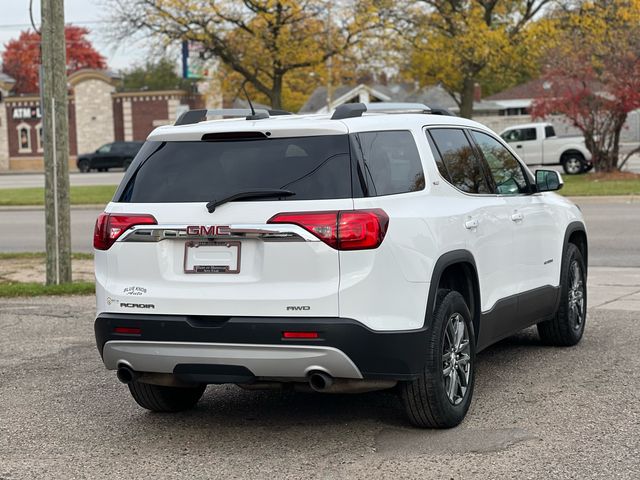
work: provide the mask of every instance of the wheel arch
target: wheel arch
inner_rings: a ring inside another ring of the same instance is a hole
[[[569,224],[565,232],[562,254],[563,259],[567,248],[570,243],[575,245],[580,251],[583,257],[585,265],[585,275],[587,274],[588,268],[588,242],[585,225],[579,221],[574,221]]]
[[[481,307],[479,282],[477,272],[476,263],[472,254],[467,250],[455,250],[443,254],[437,261],[433,270],[428,296],[427,307],[427,318],[430,323],[434,310],[438,288],[447,288],[458,291],[464,298],[470,310],[477,341],[480,324]]]
[[[563,163],[566,158],[567,157],[571,155],[576,155],[582,158],[582,160],[586,160],[584,153],[577,149],[573,148],[569,148],[561,153],[560,158],[560,162]]]

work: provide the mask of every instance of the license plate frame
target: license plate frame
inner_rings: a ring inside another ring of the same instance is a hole
[[[241,263],[241,241],[186,241],[184,249],[184,256],[183,269],[185,274],[239,274]],[[236,260],[235,265],[214,265],[208,264],[200,265],[194,263],[190,269],[189,254],[192,249],[200,248],[202,247],[219,247],[236,248],[235,257]]]

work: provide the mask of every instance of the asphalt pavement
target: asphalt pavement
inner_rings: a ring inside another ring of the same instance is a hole
[[[636,199],[633,203],[624,203],[600,200],[595,198],[577,200],[584,213],[588,229],[590,252],[589,264],[601,266],[631,266],[640,267],[640,199]],[[5,209],[0,206],[0,252],[37,251],[44,251],[44,212],[40,209]],[[72,251],[77,252],[92,252],[92,238],[95,219],[102,209],[73,208],[71,213],[72,217]]]
[[[636,353],[640,335],[640,269],[596,269],[590,274],[590,308],[584,340],[574,348],[543,347],[532,328],[487,349],[478,356],[476,388],[468,416],[459,427],[444,431],[418,430],[407,425],[399,398],[393,391],[356,395],[339,395],[245,391],[235,386],[209,386],[196,410],[178,414],[152,414],[138,407],[113,372],[105,371],[93,340],[94,298],[70,297],[0,300],[0,480],[77,478],[142,479],[194,478],[255,479],[434,479],[637,479],[640,466],[640,357]],[[608,284],[626,283],[624,292]]]

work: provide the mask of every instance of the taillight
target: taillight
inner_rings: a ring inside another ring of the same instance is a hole
[[[328,245],[338,250],[352,250],[375,249],[382,243],[387,231],[389,219],[386,213],[380,209],[365,210],[279,213],[273,216],[267,223],[272,224],[294,224],[302,227],[320,239]]]
[[[128,229],[136,225],[154,225],[158,223],[152,215],[144,214],[117,214],[101,213],[98,217],[95,224],[93,246],[99,250],[108,250],[119,237]]]

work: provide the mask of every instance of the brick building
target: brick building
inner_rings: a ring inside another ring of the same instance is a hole
[[[173,123],[180,112],[188,108],[205,108],[204,96],[180,90],[154,91],[117,92],[118,78],[104,71],[92,70],[81,70],[68,76],[69,90],[70,167],[75,170],[75,161],[78,154],[92,152],[104,144],[115,141],[145,140],[148,134],[157,126]],[[0,171],[43,171],[42,126],[40,99],[37,95],[10,95],[14,82],[10,77],[0,73]]]

